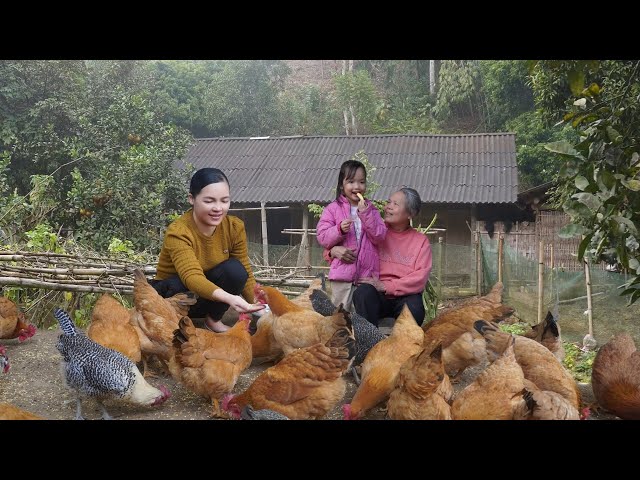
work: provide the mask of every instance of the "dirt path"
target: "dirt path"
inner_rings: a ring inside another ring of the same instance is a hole
[[[55,346],[59,333],[59,328],[49,330],[39,330],[34,337],[22,343],[15,340],[3,340],[2,344],[6,347],[11,363],[11,370],[5,375],[0,374],[0,401],[9,403],[51,420],[68,420],[74,418],[76,405],[75,396],[65,385],[60,369],[61,357]],[[161,383],[168,387],[173,396],[163,405],[157,408],[143,408],[111,402],[105,402],[108,411],[115,419],[142,420],[209,420],[211,408],[207,400],[189,391],[169,377],[152,378],[150,382],[156,386]],[[244,391],[259,374],[272,364],[253,366],[242,373],[234,390],[236,392]],[[357,388],[350,375],[346,377],[348,390],[343,401],[324,418],[336,420],[342,418],[341,404],[350,402]],[[84,400],[83,405],[83,415],[88,419],[101,419],[101,412],[97,404],[91,400]],[[455,385],[456,392],[471,382],[482,369],[477,367],[465,372],[459,384]],[[594,400],[590,385],[581,384],[582,393],[586,404]],[[368,415],[368,419],[384,419],[384,413],[381,408],[376,408]],[[608,415],[601,415],[593,419],[610,419],[615,417]]]

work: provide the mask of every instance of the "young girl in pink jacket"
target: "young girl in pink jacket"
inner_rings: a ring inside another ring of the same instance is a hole
[[[355,257],[355,262],[348,263],[336,258],[331,260],[329,276],[333,304],[337,306],[341,303],[347,310],[351,310],[352,294],[359,280],[366,278],[379,278],[379,258],[377,247],[384,239],[387,231],[378,209],[363,196],[366,190],[366,169],[360,161],[348,160],[342,164],[339,175],[335,200],[325,207],[316,228],[318,243],[328,250],[337,245],[343,246],[350,250]]]

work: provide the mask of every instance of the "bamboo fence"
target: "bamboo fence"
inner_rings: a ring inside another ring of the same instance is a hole
[[[140,268],[149,279],[156,273],[155,264],[139,264],[125,260],[105,257],[64,254],[15,251],[15,252],[0,252],[0,286],[19,286],[73,292],[133,294],[133,271]],[[256,269],[254,276],[260,284],[306,289],[315,277],[305,274],[306,267],[299,268],[293,267],[283,268],[264,266]],[[300,292],[291,291],[282,293],[294,295]]]

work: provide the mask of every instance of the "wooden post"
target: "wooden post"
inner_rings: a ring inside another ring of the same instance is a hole
[[[543,241],[539,239],[538,265],[538,320],[538,324],[542,323],[543,319],[543,308],[544,286],[544,254]]]
[[[515,275],[517,279],[518,277],[518,264],[519,250],[518,246],[519,238],[519,222],[516,222],[516,226],[515,231],[516,231],[515,244]]]
[[[498,282],[502,282],[503,280],[503,258],[504,238],[504,234],[501,233],[499,236],[498,249]]]
[[[439,282],[438,287],[438,301],[441,302],[442,300],[442,294],[443,278],[442,274],[443,270],[443,250],[444,248],[443,237],[438,237],[439,250],[438,259],[438,278]]]
[[[475,235],[476,259],[476,287],[478,296],[482,295],[482,285],[481,287],[482,278],[481,274],[482,270],[481,265],[481,249],[480,234],[479,230],[476,230]]]
[[[554,280],[555,271],[554,270],[555,266],[554,261],[554,246],[552,242],[550,245],[550,268],[551,272],[550,283],[550,293],[553,299],[554,293],[554,287],[556,287]],[[556,294],[556,298],[557,300],[557,296]]]
[[[311,264],[309,243],[308,236],[308,211],[307,204],[303,204],[302,215],[302,230],[303,230],[301,243],[297,260],[297,266],[302,266],[303,260],[304,258],[305,266],[310,269]]]
[[[264,265],[269,266],[268,247],[268,235],[267,224],[266,211],[265,207],[267,202],[262,201],[264,202],[260,202],[262,231],[263,256]]]
[[[592,302],[592,288],[590,274],[590,266],[586,257],[584,263],[585,278],[586,282],[587,298],[588,325],[589,335],[593,337],[593,325]]]

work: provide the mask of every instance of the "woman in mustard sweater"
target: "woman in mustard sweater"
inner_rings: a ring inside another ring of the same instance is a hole
[[[229,328],[220,321],[229,306],[241,313],[251,313],[263,309],[264,305],[254,303],[253,289],[256,283],[249,263],[245,228],[243,221],[236,217],[227,215],[230,205],[230,189],[227,177],[221,170],[214,168],[201,168],[191,177],[188,201],[193,207],[168,226],[159,257],[155,279],[151,282],[155,289],[165,298],[180,292],[191,291],[198,295],[197,303],[190,308],[189,316],[193,318],[205,317],[205,328],[217,332],[223,332]]]

